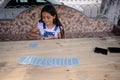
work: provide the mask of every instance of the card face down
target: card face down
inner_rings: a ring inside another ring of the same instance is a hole
[[[18,63],[21,64],[28,64],[42,66],[75,66],[79,65],[79,59],[75,57],[63,58],[57,58],[53,57],[49,58],[45,58],[36,56],[22,56],[19,61]]]

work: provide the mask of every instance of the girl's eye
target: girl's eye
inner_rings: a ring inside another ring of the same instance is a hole
[[[50,19],[50,17],[43,17],[43,19]]]
[[[50,17],[47,17],[47,19],[50,19]]]
[[[41,17],[44,19],[45,19],[45,17]]]

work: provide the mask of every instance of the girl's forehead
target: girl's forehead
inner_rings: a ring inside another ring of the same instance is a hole
[[[48,12],[44,12],[46,11],[42,12],[42,16],[54,16],[52,15]]]

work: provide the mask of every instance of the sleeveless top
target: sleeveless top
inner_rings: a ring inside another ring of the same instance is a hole
[[[51,29],[47,28],[48,27],[44,24],[46,23],[40,22],[37,24],[37,26],[39,30],[40,35],[47,37],[51,36],[55,36],[53,37],[58,38],[58,34],[60,31],[60,30],[59,26],[56,26],[56,25],[52,28]]]

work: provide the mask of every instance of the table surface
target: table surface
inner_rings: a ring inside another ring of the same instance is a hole
[[[104,38],[83,38],[69,39],[49,40],[41,40],[21,41],[16,41],[4,42],[0,42],[0,80],[120,80],[120,54],[118,53],[112,53],[108,52],[108,55],[106,55],[95,53],[94,52],[95,47],[105,48],[106,49],[109,47],[120,47],[120,37],[106,37]],[[49,57],[63,57],[61,58],[75,57],[79,58],[80,62],[81,63],[77,66],[42,66],[26,65],[18,64],[18,62],[21,56],[36,56],[48,58]],[[30,47],[30,44],[37,44],[37,47]]]

